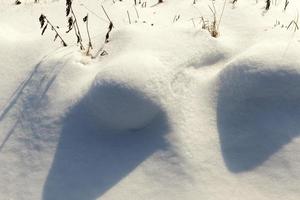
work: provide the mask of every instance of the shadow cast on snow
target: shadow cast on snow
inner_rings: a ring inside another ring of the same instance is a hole
[[[238,173],[251,170],[261,165],[284,146],[289,143],[292,139],[300,134],[300,105],[299,103],[300,95],[294,94],[298,92],[293,87],[300,86],[300,79],[298,75],[293,75],[289,74],[287,77],[283,74],[274,74],[269,77],[263,77],[254,78],[254,82],[247,84],[247,78],[244,83],[240,83],[240,80],[234,80],[228,84],[222,84],[219,93],[217,108],[217,123],[224,162],[229,170],[234,173]],[[236,89],[242,92],[236,91]]]
[[[60,138],[57,148],[53,163],[44,186],[43,196],[43,200],[64,200],[68,199],[77,200],[91,200],[99,197],[125,177],[141,163],[156,151],[168,149],[168,145],[164,138],[164,134],[168,132],[169,128],[166,116],[163,112],[145,128],[129,132],[122,132],[116,133],[100,130],[90,122],[96,122],[87,113],[83,102],[81,102],[72,109],[64,120]]]
[[[146,127],[140,130],[136,130],[124,132],[111,132],[97,129],[95,125],[95,119],[88,115],[83,101],[74,106],[63,120],[59,141],[54,159],[46,181],[44,186],[42,199],[47,200],[91,200],[99,197],[125,177],[141,163],[154,153],[158,151],[163,151],[168,149],[168,144],[165,139],[165,134],[169,132],[169,126],[167,118],[163,110],[159,108],[160,114]],[[53,67],[44,66],[44,59],[34,67],[34,68],[15,90],[4,107],[0,109],[0,123],[2,123],[12,115],[17,115],[16,120],[2,141],[0,141],[0,153],[5,146],[7,142],[13,134],[18,126],[22,126],[22,123],[30,123],[33,136],[40,134],[40,130],[43,130],[43,123],[38,114],[43,111],[43,104],[47,104],[47,99],[46,94],[65,64],[66,63],[46,63],[46,65],[53,65]]]
[[[38,110],[46,94],[51,86],[55,80],[60,70],[63,66],[59,65],[54,67],[49,71],[43,67],[44,59],[39,62],[27,76],[18,86],[13,92],[4,106],[0,110],[0,124],[5,122],[7,119],[10,120],[10,116],[16,117],[15,121],[9,131],[4,138],[0,143],[0,153],[10,138],[14,133],[16,128],[31,115],[31,110]]]

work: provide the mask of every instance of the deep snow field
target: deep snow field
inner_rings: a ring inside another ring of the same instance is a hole
[[[94,48],[91,52],[94,56],[103,43],[109,22],[101,7],[103,5],[114,26],[104,47],[107,55],[92,58],[79,49],[73,32],[67,33],[66,2],[62,0],[40,0],[38,4],[31,0],[21,0],[22,4],[15,5],[13,0],[0,0],[0,200],[232,200],[300,200],[300,123],[300,36],[296,26],[300,5],[299,0],[291,0],[284,12],[285,0],[272,1],[269,10],[265,12],[266,0],[238,0],[235,5],[227,0],[219,28],[219,36],[215,38],[202,28],[202,18],[213,21],[210,0],[179,0],[166,0],[158,5],[156,0],[144,0],[146,7],[139,3],[134,7],[134,0],[74,0],[73,5],[83,37],[83,44],[87,46],[87,33],[82,18],[89,12],[89,28]],[[58,29],[68,45],[63,48],[59,40],[53,41],[55,34],[48,28],[42,37],[38,18],[42,12]],[[222,12],[224,0],[215,0],[218,21]]]

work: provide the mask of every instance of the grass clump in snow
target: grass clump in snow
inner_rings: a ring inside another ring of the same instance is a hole
[[[114,26],[103,6],[102,7],[103,11],[108,19],[109,21],[109,25],[108,30],[105,36],[105,39],[103,44],[96,53],[95,55],[91,55],[91,49],[92,51],[93,47],[90,35],[89,26],[89,19],[88,14],[82,19],[85,24],[88,38],[88,41],[87,48],[84,47],[82,37],[77,20],[77,18],[72,7],[72,0],[66,0],[66,16],[68,20],[68,30],[65,32],[68,33],[72,30],[74,30],[76,37],[76,43],[79,44],[80,50],[85,50],[86,48],[85,55],[90,56],[92,57],[90,58],[95,58],[100,55],[101,56],[107,55],[107,53],[104,49],[105,44],[109,42],[110,33],[112,30]],[[56,26],[53,26],[44,14],[41,14],[39,18],[42,30],[42,36],[46,30],[48,26],[48,24],[50,25],[52,30],[56,32],[55,36],[54,41],[58,38],[60,38],[63,45],[63,46],[67,46],[66,42],[63,40],[62,36],[58,33],[57,29],[60,27]]]
[[[216,10],[214,1],[212,1],[212,8],[210,5],[209,8],[213,15],[213,20],[211,22],[207,20],[206,20],[202,17],[201,16],[202,22],[202,29],[204,29],[208,30],[208,31],[212,37],[216,37],[215,38],[219,36],[219,28],[224,11],[226,4],[227,0],[224,0],[224,2],[221,14],[219,20],[217,20],[217,12]]]

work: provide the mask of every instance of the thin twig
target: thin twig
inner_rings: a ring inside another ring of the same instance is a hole
[[[94,15],[99,19],[102,21],[108,22],[107,21],[107,20],[103,18],[98,15],[84,4],[83,3],[79,4],[82,6],[87,10]]]
[[[93,48],[90,36],[88,22],[89,21],[88,18],[88,13],[86,16],[86,28],[89,41],[88,46],[88,48],[86,54],[89,55],[89,53],[90,49],[94,49]]]
[[[108,20],[112,23],[112,21],[109,17],[103,5],[101,5],[102,9],[104,12]]]
[[[219,27],[221,22],[224,11],[226,6],[227,0],[224,0],[224,2],[221,14],[219,20],[217,27],[217,31],[219,31]]]
[[[47,17],[45,17],[45,21],[46,20],[49,25],[50,23],[50,25],[52,29],[53,30],[54,30],[56,34],[60,39],[62,42],[63,46],[67,46],[67,44],[63,39],[56,29],[55,26],[54,27],[50,21],[49,21]]]
[[[127,15],[129,20],[129,24],[131,24],[131,21],[129,11],[127,9]]]
[[[139,15],[137,10],[135,6],[134,7],[135,11],[138,19],[139,19]]]
[[[193,17],[191,20],[192,22],[194,27],[196,27],[195,24]]]
[[[84,49],[84,47],[82,43],[82,38],[79,27],[77,21],[77,19],[73,10],[72,5],[71,8],[71,12],[74,18],[74,23],[77,29],[77,32],[79,37],[79,41],[78,41],[80,45],[80,47],[83,51]]]

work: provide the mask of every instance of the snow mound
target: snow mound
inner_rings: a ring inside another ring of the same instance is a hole
[[[111,45],[113,46],[114,54],[119,54],[125,52],[138,51],[150,51],[164,63],[171,66],[174,68],[185,66],[192,66],[196,68],[200,68],[205,66],[212,65],[230,56],[232,52],[228,45],[224,42],[211,37],[206,31],[194,29],[185,26],[149,27],[141,25],[131,25],[133,26],[124,27],[113,32],[111,36]]]
[[[163,80],[165,68],[156,57],[149,55],[137,53],[131,53],[131,54],[121,56],[108,64],[108,66],[97,74],[95,79],[86,97],[86,104],[89,110],[102,128],[116,130],[126,130],[139,129],[144,127],[151,122],[160,111],[161,98],[164,91]]]
[[[230,63],[220,74],[220,84],[217,109],[217,113],[218,127],[224,160],[229,170],[235,172],[248,171],[263,164],[267,160],[275,153],[279,151],[283,145],[287,144],[296,136],[300,133],[300,106],[299,102],[300,98],[300,63],[296,53],[300,49],[290,47],[289,52],[283,52],[286,48],[286,44],[279,43],[269,46],[270,42],[257,45]]]
[[[300,63],[296,52],[299,51],[299,47],[290,50],[286,52],[283,52],[287,47],[285,43],[280,43],[270,46],[270,42],[254,46],[249,50],[227,65],[221,73],[221,82],[223,88],[226,88],[226,93],[230,96],[235,96],[244,99],[258,97],[278,97],[291,99],[298,98],[300,89],[298,86],[300,70]]]

